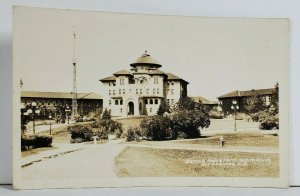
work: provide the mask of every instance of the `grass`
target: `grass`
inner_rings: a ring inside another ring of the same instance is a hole
[[[140,116],[138,117],[131,117],[127,118],[115,119],[115,121],[122,123],[123,129],[126,130],[129,128],[127,127],[135,127],[139,126],[141,121],[145,118],[144,116]]]
[[[51,150],[54,150],[58,148],[56,147],[44,147],[40,148],[37,148],[24,151],[21,152],[21,157],[25,157],[37,154],[40,152]]]
[[[278,161],[279,157],[277,153],[271,154],[273,153],[225,152],[213,152],[202,151],[184,150],[158,149],[134,147],[128,147],[115,158],[116,171],[118,176],[123,177],[176,177],[174,176],[182,177],[186,176],[197,177],[195,176],[202,177],[206,176],[213,177],[279,177],[279,168]],[[191,163],[186,161],[195,161],[222,160],[226,163],[226,160],[246,160],[247,158],[261,160],[269,160],[271,163],[249,162],[245,165],[237,165],[238,161],[234,162],[236,165],[203,165],[200,163]]]
[[[259,132],[248,132],[244,133],[238,132],[240,133],[230,133],[218,134],[211,136],[209,136],[202,138],[190,140],[180,140],[174,141],[174,143],[183,144],[204,145],[220,146],[219,139],[222,135],[225,141],[225,147],[242,147],[240,146],[247,147],[278,147],[279,141],[279,137],[273,135],[263,134]]]

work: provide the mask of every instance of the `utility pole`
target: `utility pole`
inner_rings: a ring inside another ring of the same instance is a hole
[[[73,69],[73,90],[72,94],[73,92],[72,101],[72,120],[74,120],[76,115],[77,115],[77,85],[76,76],[77,72],[76,74],[77,69],[76,66],[77,66],[76,63],[76,52],[75,47],[76,37],[75,28],[73,25],[73,57],[72,61]]]

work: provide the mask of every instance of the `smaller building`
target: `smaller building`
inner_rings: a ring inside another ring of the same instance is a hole
[[[243,113],[247,112],[247,105],[251,104],[251,103],[254,99],[259,100],[259,103],[266,107],[270,105],[272,101],[272,100],[278,91],[274,88],[270,88],[268,89],[255,89],[243,91],[237,90],[223,95],[218,97],[220,107],[221,107],[224,114],[227,115],[233,113],[234,111],[235,110],[231,109],[233,102],[238,106],[239,106],[237,110],[235,111]]]
[[[218,107],[218,101],[212,101],[200,96],[194,96],[192,97],[191,97],[195,102],[200,103],[206,106],[211,109],[215,107]]]
[[[37,106],[41,112],[38,118],[48,118],[49,113],[54,117],[60,115],[65,115],[65,110],[68,106],[72,112],[72,102],[73,94],[65,92],[52,92],[30,91],[21,91],[21,107],[25,107],[33,102],[37,102]],[[103,99],[101,95],[92,92],[90,93],[77,93],[77,97],[78,113],[80,115],[86,115],[91,112],[97,111],[99,109],[103,107]]]

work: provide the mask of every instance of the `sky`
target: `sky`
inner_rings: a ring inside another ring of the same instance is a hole
[[[102,12],[76,11],[51,9],[17,8],[14,13],[13,62],[15,66],[20,68],[20,76],[24,84],[21,90],[54,91],[72,92],[73,27],[75,28],[76,36],[75,46],[77,66],[77,92],[93,92],[104,95],[104,89],[99,79],[110,76],[116,71],[124,69],[130,69],[130,63],[134,62],[145,50],[162,65],[161,71],[173,73],[189,82],[188,91],[188,96],[201,96],[213,100],[222,95],[235,90],[244,90],[264,88],[271,88],[282,79],[281,75],[283,67],[288,67],[289,37],[289,22],[284,19],[217,18],[168,16],[137,14],[126,14]]]

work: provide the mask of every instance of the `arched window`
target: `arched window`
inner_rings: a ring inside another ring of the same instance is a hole
[[[150,104],[153,104],[153,99],[150,99]]]
[[[148,104],[148,99],[145,99],[145,104]]]
[[[158,104],[158,99],[155,99],[155,104]]]

